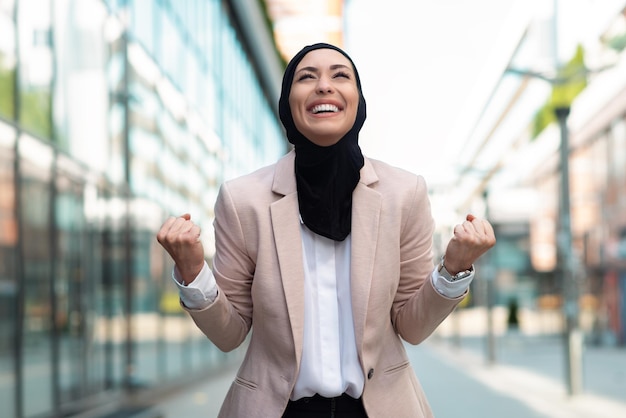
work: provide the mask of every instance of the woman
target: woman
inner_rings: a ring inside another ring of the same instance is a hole
[[[222,185],[215,207],[215,234],[216,250],[211,272],[204,260],[199,228],[188,216],[167,219],[156,237],[176,263],[174,275],[180,287],[182,303],[197,325],[221,350],[228,351],[240,346],[252,328],[247,354],[222,405],[220,417],[429,417],[433,415],[408,359],[401,339],[416,345],[426,339],[463,298],[474,275],[473,262],[496,243],[490,223],[468,214],[464,223],[456,226],[442,262],[436,268],[433,263],[432,242],[434,223],[423,178],[374,160],[364,158],[358,145],[358,135],[367,114],[357,69],[345,51],[326,43],[304,47],[289,63],[284,75],[278,112],[294,150],[273,165]]]

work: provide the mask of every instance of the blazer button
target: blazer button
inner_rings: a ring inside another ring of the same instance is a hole
[[[367,377],[369,381],[373,376],[374,374],[374,369],[370,369],[368,372]]]

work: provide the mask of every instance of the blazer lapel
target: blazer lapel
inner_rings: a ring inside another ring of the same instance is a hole
[[[294,340],[295,352],[297,364],[299,365],[302,351],[304,322],[304,273],[301,238],[301,234],[296,187],[294,171],[294,152],[292,151],[278,162],[274,176],[273,191],[284,196],[270,206],[270,210],[281,277]]]
[[[351,253],[351,290],[356,342],[360,353],[362,344],[369,299],[369,295],[375,259],[375,253],[378,239],[380,214],[382,199],[380,193],[369,187],[373,183],[377,182],[378,178],[369,160],[366,157],[364,166],[361,171],[361,179],[354,191],[353,198],[351,240],[352,244]]]

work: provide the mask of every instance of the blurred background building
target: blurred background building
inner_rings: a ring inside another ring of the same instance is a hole
[[[486,260],[495,270],[495,304],[499,307],[500,331],[506,329],[506,307],[513,298],[520,303],[527,317],[521,328],[529,333],[561,332],[563,325],[563,312],[571,287],[575,287],[578,320],[588,343],[626,345],[626,242],[625,238],[626,142],[626,2],[620,1],[567,3],[555,1],[542,4],[530,15],[518,40],[505,62],[491,92],[462,147],[467,163],[458,172],[457,181],[433,199],[448,203],[452,198],[461,203],[456,209],[461,213],[468,211],[485,211],[494,224],[499,244]],[[574,276],[570,282],[563,279],[562,245],[563,233],[560,229],[562,184],[559,151],[562,133],[554,112],[561,106],[570,110],[567,122],[569,141],[568,151],[571,248]],[[486,303],[482,289],[476,289],[474,302]],[[568,30],[577,35],[567,37]]]
[[[219,368],[230,357],[216,350],[182,313],[170,279],[172,264],[155,241],[155,233],[168,215],[188,212],[202,225],[210,259],[212,210],[217,190],[223,180],[273,162],[288,149],[276,111],[283,63],[276,48],[263,4],[256,1],[187,0],[183,1],[3,0],[0,4],[0,411],[2,417],[60,416],[117,400],[128,390],[163,385]]]
[[[496,335],[507,331],[507,307],[513,299],[519,307],[519,330],[527,335],[562,333],[565,283],[559,259],[560,129],[553,112],[565,95],[568,109],[572,254],[575,261],[578,313],[586,343],[626,346],[626,0],[527,1],[495,2],[482,15],[501,13],[501,32],[485,38],[500,55],[482,66],[468,61],[448,69],[474,77],[465,87],[420,76],[423,69],[457,62],[459,50],[436,61],[430,55],[449,47],[440,38],[416,38],[411,30],[439,15],[461,44],[461,21],[480,26],[459,9],[427,2],[332,0],[3,0],[0,4],[0,404],[2,417],[58,417],[121,402],[127,394],[177,385],[196,376],[217,373],[223,364],[238,360],[239,352],[224,354],[211,345],[182,312],[170,278],[172,263],[155,241],[155,233],[166,216],[188,212],[201,225],[208,259],[212,256],[212,207],[221,182],[275,161],[289,149],[276,112],[283,66],[303,45],[323,41],[346,47],[359,67],[368,104],[368,120],[362,133],[362,147],[368,156],[385,160],[388,150],[413,158],[408,163],[389,161],[424,176],[430,184],[438,252],[442,252],[453,227],[469,211],[489,217],[496,229],[499,245],[481,261],[482,280],[475,281],[467,305],[456,313],[463,323],[446,321],[438,332],[443,335],[459,332],[482,335],[488,326],[486,306],[493,316]],[[408,88],[420,78],[439,87],[439,96],[422,107]],[[467,122],[459,125],[454,113],[459,90],[476,90]],[[419,120],[431,120],[441,128],[464,125],[454,132],[456,143],[448,146]],[[377,53],[402,50],[403,63]],[[409,105],[390,98],[390,90],[405,94]],[[432,171],[423,160],[436,164]]]

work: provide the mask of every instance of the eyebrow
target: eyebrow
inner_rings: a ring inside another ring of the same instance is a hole
[[[297,71],[297,73],[304,71],[312,72],[316,73],[320,70],[316,67],[311,66],[307,66],[302,68]],[[346,69],[350,70],[352,69],[348,66],[343,64],[334,64],[329,67],[331,69],[329,70]]]

